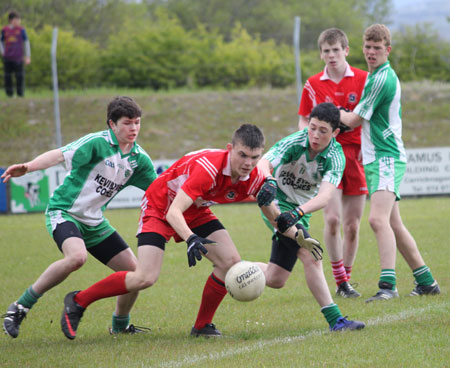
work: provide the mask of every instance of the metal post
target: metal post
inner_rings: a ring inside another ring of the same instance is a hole
[[[54,95],[54,112],[56,132],[55,131],[56,139],[56,143],[57,147],[62,147],[61,126],[60,118],[59,99],[58,84],[56,55],[58,30],[56,27],[53,29],[52,46],[51,50],[52,70],[53,89]]]
[[[300,26],[301,22],[299,16],[296,16],[295,19],[293,38],[295,57],[296,79],[298,103],[299,106],[300,102],[302,87],[301,69],[300,64]]]

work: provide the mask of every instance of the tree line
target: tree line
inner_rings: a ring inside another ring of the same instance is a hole
[[[8,10],[14,9],[20,12],[29,36],[32,49],[32,62],[27,69],[27,85],[34,87],[51,88],[51,63],[50,52],[53,27],[58,27],[58,79],[61,88],[118,87],[157,89],[211,87],[233,88],[257,86],[287,87],[295,82],[295,69],[292,45],[294,15],[301,15],[301,62],[302,74],[305,79],[323,68],[316,45],[317,37],[324,28],[339,27],[348,33],[351,49],[348,59],[351,64],[364,69],[365,64],[361,49],[363,28],[374,22],[389,23],[391,0],[349,0],[345,2],[293,0],[274,1],[270,0],[146,0],[138,1],[114,0],[28,0],[14,1],[0,0],[0,9],[5,25]],[[428,80],[450,81],[450,43],[441,39],[431,25],[422,24],[393,33],[393,49],[390,60],[402,80]]]

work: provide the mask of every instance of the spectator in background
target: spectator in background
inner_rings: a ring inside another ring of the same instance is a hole
[[[15,11],[11,11],[8,16],[8,25],[2,28],[0,43],[0,52],[2,56],[4,65],[4,76],[5,90],[8,97],[13,97],[14,93],[13,84],[13,75],[15,75],[17,96],[24,97],[24,64],[28,65],[31,61],[30,45],[25,28],[21,26],[21,19],[19,14]]]

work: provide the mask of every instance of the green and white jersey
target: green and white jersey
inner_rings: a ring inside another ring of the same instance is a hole
[[[361,99],[353,112],[357,114],[364,119],[362,126],[362,144],[363,164],[366,165],[382,157],[393,157],[401,161],[406,162],[406,155],[402,139],[401,98],[401,89],[399,80],[395,72],[390,66],[389,60],[368,76]]]
[[[322,152],[311,159],[308,151],[309,144],[307,127],[303,130],[292,134],[278,141],[263,157],[272,163],[274,169],[272,174],[277,181],[277,191],[276,200],[284,202],[289,202],[297,206],[305,203],[314,197],[317,193],[321,182],[325,181],[338,186],[341,180],[345,165],[345,157],[341,145],[333,138],[327,148]]]
[[[63,153],[65,161],[64,163],[68,173],[63,182],[54,192],[47,208],[47,212],[61,210],[68,213],[77,220],[89,226],[96,226],[103,221],[103,211],[116,194],[131,184],[145,191],[157,176],[151,158],[136,142],[128,154],[123,155],[112,129],[86,135],[78,140],[60,148]]]

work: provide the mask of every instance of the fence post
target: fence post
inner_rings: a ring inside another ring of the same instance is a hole
[[[54,96],[54,113],[56,132],[55,131],[56,139],[56,147],[62,147],[61,126],[60,118],[59,99],[58,83],[57,70],[57,62],[56,58],[57,40],[58,30],[55,26],[54,30],[53,28],[52,46],[51,50],[52,68],[53,92]]]
[[[293,39],[295,58],[296,77],[297,95],[298,100],[297,101],[297,102],[299,106],[300,102],[302,87],[301,69],[300,62],[300,27],[301,21],[299,16],[295,16],[295,22],[293,35]]]

